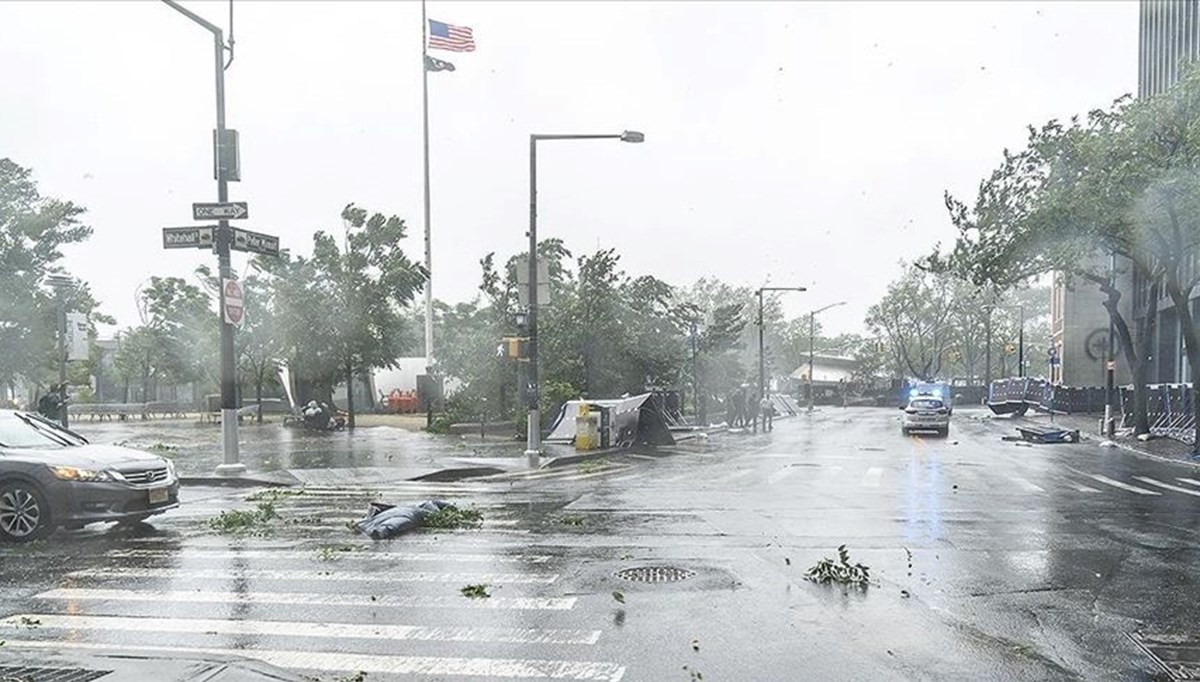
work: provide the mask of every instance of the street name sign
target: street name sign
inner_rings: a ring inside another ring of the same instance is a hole
[[[186,227],[162,227],[163,248],[168,249],[191,248],[211,248],[214,242],[215,226],[190,226]]]
[[[193,216],[195,220],[228,219],[243,219],[248,218],[248,202],[222,202],[220,203],[193,203]]]
[[[232,248],[236,250],[274,256],[279,256],[279,237],[255,232],[234,227]]]

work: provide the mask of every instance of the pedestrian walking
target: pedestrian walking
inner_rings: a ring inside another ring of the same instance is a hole
[[[763,432],[773,430],[773,417],[775,412],[774,405],[769,397],[764,396],[760,404],[760,411],[762,418]]]
[[[735,394],[734,398],[735,414],[735,426],[743,427],[747,426],[747,396],[744,384]]]

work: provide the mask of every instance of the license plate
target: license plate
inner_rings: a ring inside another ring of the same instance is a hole
[[[155,488],[148,491],[149,498],[149,502],[151,505],[164,503],[169,500],[169,493],[168,488],[164,487]]]

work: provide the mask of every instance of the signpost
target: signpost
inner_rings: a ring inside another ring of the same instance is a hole
[[[217,226],[192,226],[188,227],[162,227],[163,249],[202,248],[212,249],[214,242],[214,236]]]
[[[279,256],[279,237],[237,228],[233,228],[233,239],[232,248],[241,251],[273,256]]]
[[[198,220],[205,220],[216,219],[223,220],[248,218],[248,202],[228,202],[200,203],[193,203],[193,219]]]
[[[224,321],[228,324],[240,327],[244,322],[245,314],[243,290],[238,280],[230,279],[222,279],[223,301],[223,311]]]

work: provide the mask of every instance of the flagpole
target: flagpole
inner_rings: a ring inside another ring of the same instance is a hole
[[[429,116],[427,50],[428,40],[428,25],[425,0],[422,0],[422,58],[421,63],[423,94],[423,164],[424,186],[424,232],[425,264],[428,274],[425,290],[425,349],[427,372],[429,372],[433,364],[434,353],[433,346],[433,333],[431,239],[430,163],[429,158]]]

